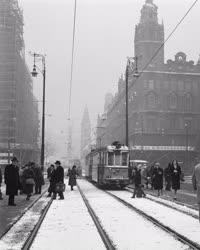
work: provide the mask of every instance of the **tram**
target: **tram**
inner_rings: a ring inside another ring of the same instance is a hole
[[[92,150],[86,157],[86,167],[87,165],[86,173],[86,177],[91,181],[96,183],[97,185],[107,187],[113,187],[117,186],[123,188],[129,184],[128,164],[129,160],[129,150],[127,146],[122,145],[119,143],[114,143],[102,148]]]

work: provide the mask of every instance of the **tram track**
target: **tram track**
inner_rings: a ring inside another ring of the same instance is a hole
[[[200,245],[192,241],[186,237],[160,222],[160,221],[148,214],[129,203],[119,197],[108,191],[104,190],[105,193],[109,195],[122,204],[127,207],[131,210],[135,212],[155,225],[159,228],[163,230],[174,237],[176,239],[184,244],[189,246],[190,248],[191,249],[198,250],[200,249]]]
[[[77,186],[84,202],[92,219],[93,220],[96,227],[102,239],[107,250],[116,250],[116,248],[106,232],[102,226],[98,218],[90,204],[83,192],[78,184],[77,185]]]
[[[53,199],[50,199],[50,200],[47,205],[42,212],[42,213],[38,221],[38,222],[35,226],[33,230],[25,242],[22,248],[22,250],[28,250],[30,249],[33,242],[36,237],[42,223],[51,205],[53,201]]]
[[[47,192],[48,188],[46,188],[37,198],[26,207],[22,213],[18,216],[17,217],[6,229],[2,235],[0,236],[0,240],[4,237],[17,222],[21,220],[20,219],[24,216],[26,212],[32,208],[43,195]]]
[[[48,187],[42,193],[42,194],[37,197],[23,212],[12,224],[3,234],[0,239],[0,249],[5,250],[3,249],[7,250],[9,246],[10,248],[10,242],[8,241],[15,242],[16,242],[16,245],[14,249],[26,250],[30,249],[31,245],[34,240],[41,225],[51,205],[53,200],[52,199],[48,200],[47,200],[46,196]],[[30,215],[37,213],[36,218],[30,217],[32,216]],[[11,248],[8,249],[12,249],[12,246]]]

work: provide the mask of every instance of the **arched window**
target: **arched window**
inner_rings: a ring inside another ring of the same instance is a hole
[[[190,93],[187,93],[184,97],[184,110],[187,111],[191,111],[192,109],[192,97]]]
[[[169,108],[172,109],[176,109],[177,108],[178,100],[177,95],[175,93],[171,93],[169,96]]]
[[[156,108],[156,107],[158,103],[158,99],[157,95],[153,92],[151,92],[147,94],[146,97],[146,108],[152,109]]]

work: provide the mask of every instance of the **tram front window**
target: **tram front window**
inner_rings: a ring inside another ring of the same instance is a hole
[[[128,156],[127,158],[128,154],[126,153],[122,153],[122,166],[127,166],[128,164],[127,165]]]
[[[121,157],[120,151],[118,152],[117,150],[115,153],[115,165],[120,166],[121,164],[121,160],[120,157],[121,159],[120,155]]]
[[[108,155],[108,164],[109,166],[113,166],[114,164],[114,153],[113,152],[109,152]]]

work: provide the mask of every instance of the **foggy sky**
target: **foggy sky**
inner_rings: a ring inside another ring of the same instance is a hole
[[[93,128],[96,126],[97,113],[103,113],[104,97],[107,92],[115,93],[117,89],[117,82],[120,75],[125,72],[126,56],[134,56],[134,27],[139,21],[140,15],[140,11],[145,0],[77,0],[77,24],[75,48],[75,59],[73,84],[72,93],[72,117],[75,137],[74,146],[79,151],[79,145],[80,123],[85,105],[88,106]],[[46,113],[52,115],[51,117],[47,116],[46,123],[47,130],[51,132],[56,140],[56,146],[60,148],[61,156],[65,151],[66,144],[69,86],[71,54],[73,15],[73,0],[19,0],[20,4],[24,12],[24,35],[26,47],[26,52],[33,51],[47,54],[47,109]],[[181,50],[188,55],[188,59],[197,61],[200,53],[199,17],[200,9],[199,1],[197,4],[170,40],[165,47],[165,59],[174,59],[174,55]],[[164,21],[165,29],[165,37],[169,34],[188,9],[194,0],[153,0],[158,7],[159,21]],[[38,78],[34,83],[35,92],[39,100],[41,100],[42,86],[42,79]],[[27,60],[30,70],[32,66],[32,58],[27,54]]]

